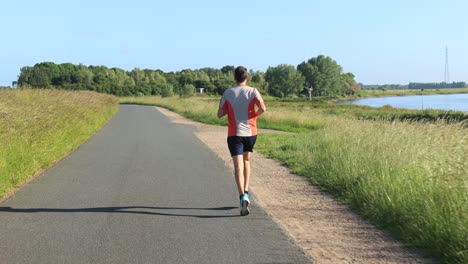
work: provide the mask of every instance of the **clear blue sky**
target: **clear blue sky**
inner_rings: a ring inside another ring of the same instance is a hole
[[[250,69],[265,71],[270,66],[281,64],[297,65],[303,61],[321,54],[332,57],[348,72],[354,73],[358,82],[370,84],[421,82],[440,82],[444,80],[445,57],[445,45],[449,48],[450,81],[468,81],[468,0],[361,0],[347,1],[343,0],[235,1],[204,0],[190,1],[173,0],[169,1],[134,0],[130,1],[92,0],[69,1],[59,0],[6,0],[0,3],[0,85],[9,85],[16,79],[22,67],[45,61],[91,65],[102,65],[130,70],[136,67],[174,71],[190,68],[212,67],[219,68],[225,65],[243,65]]]

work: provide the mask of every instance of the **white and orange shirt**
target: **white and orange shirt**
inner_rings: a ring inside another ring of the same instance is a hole
[[[257,126],[256,122],[257,118],[255,115],[255,105],[260,106],[263,100],[258,90],[252,87],[246,86],[236,86],[226,90],[223,95],[220,102],[219,107],[224,112],[228,114],[228,136],[238,136],[245,137],[257,135]]]

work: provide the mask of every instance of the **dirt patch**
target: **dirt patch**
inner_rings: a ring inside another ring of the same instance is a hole
[[[425,258],[413,250],[405,248],[387,234],[376,228],[344,205],[338,202],[330,195],[319,190],[310,184],[306,178],[291,173],[277,162],[264,157],[259,153],[253,153],[252,158],[252,174],[250,190],[255,200],[273,219],[304,251],[313,261],[320,264],[353,263],[436,263],[431,259]],[[224,161],[227,167],[234,170],[226,144],[227,128],[197,123],[165,109],[156,107],[161,112],[171,119],[173,123],[193,125],[196,129],[196,135]],[[271,133],[275,131],[259,129],[259,134]]]

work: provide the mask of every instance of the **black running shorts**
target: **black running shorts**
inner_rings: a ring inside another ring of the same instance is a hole
[[[243,155],[245,151],[246,152],[253,152],[253,148],[255,144],[257,136],[242,137],[236,136],[228,136],[227,141],[228,145],[231,156]]]

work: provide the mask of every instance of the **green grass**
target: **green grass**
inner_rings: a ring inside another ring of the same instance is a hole
[[[170,97],[172,98],[163,98],[156,96],[154,97],[126,97],[120,98],[121,104],[128,104],[151,105],[163,107],[196,121],[216,125],[227,125],[226,118],[219,119],[216,115],[220,97],[206,97],[184,98]],[[306,115],[299,108],[294,112],[289,109],[270,110],[258,120],[259,127],[279,130],[291,132],[302,132],[314,130],[324,126],[319,118],[310,113]],[[294,118],[289,117],[294,114]]]
[[[348,115],[360,120],[375,120],[398,121],[422,121],[429,122],[444,121],[448,123],[459,123],[468,121],[468,114],[461,111],[431,110],[415,110],[394,108],[390,106],[386,106],[378,108],[374,108],[366,106],[350,105],[333,105],[330,107],[324,107],[324,112],[328,114],[339,115]]]
[[[11,90],[0,90],[0,198],[13,189],[27,181],[34,175],[76,148],[102,127],[118,109],[118,100],[112,96],[88,92],[72,92],[49,90]]]
[[[267,100],[267,113],[259,119],[259,128],[266,126],[286,131],[301,132],[294,134],[265,134],[258,138],[257,150],[270,157],[280,161],[296,173],[308,177],[312,183],[333,194],[339,199],[345,202],[373,223],[386,229],[405,244],[423,249],[429,254],[436,257],[444,263],[468,263],[468,135],[465,123],[467,114],[462,114],[462,118],[457,120],[446,118],[418,118],[428,114],[415,110],[401,112],[395,108],[373,109],[365,107],[345,106],[304,102],[286,102],[279,100]],[[196,120],[212,124],[223,124],[215,117],[218,98],[207,97],[187,99],[135,98],[125,98],[121,101],[155,104],[174,110]],[[405,118],[391,118],[412,113],[411,121],[398,121]]]
[[[468,217],[467,191],[468,163],[468,134],[466,130],[456,125],[417,123],[393,123],[360,121],[337,119],[333,124],[315,132],[292,135],[278,135],[266,134],[259,137],[257,149],[267,156],[281,161],[295,173],[308,177],[313,184],[329,192],[350,205],[373,223],[385,228],[406,244],[421,248],[446,263],[467,263],[468,259]]]
[[[416,121],[433,122],[442,121],[449,123],[464,123],[468,128],[468,114],[460,111],[434,110],[417,110],[394,108],[390,106],[375,108],[367,106],[327,103],[313,102],[315,103],[300,101],[293,102],[279,100],[268,102],[267,103],[276,110],[281,109],[285,111],[295,110],[293,111],[306,113],[312,110],[316,113],[352,118],[360,120],[378,120],[394,122],[395,121]]]

